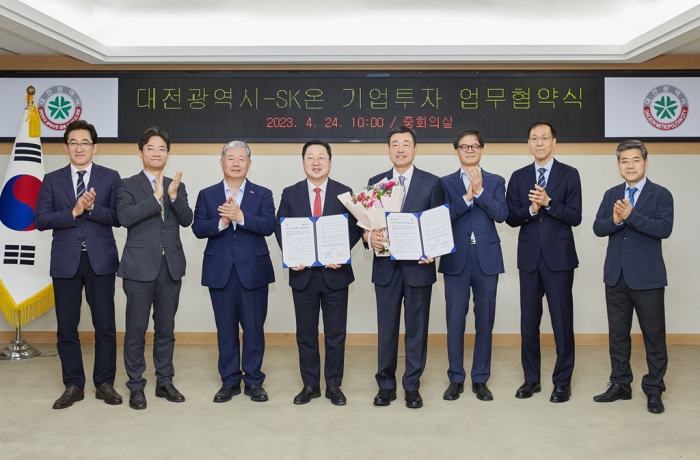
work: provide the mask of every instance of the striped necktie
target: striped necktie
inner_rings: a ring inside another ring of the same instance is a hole
[[[76,198],[78,199],[84,194],[86,187],[84,181],[84,176],[87,172],[88,171],[84,170],[82,171],[77,171],[78,175],[77,185],[76,190]]]
[[[638,189],[635,187],[628,187],[628,195],[631,206],[634,207],[635,205],[635,195]]]
[[[546,186],[545,176],[544,175],[546,171],[546,168],[540,168],[538,169],[539,173],[538,182],[538,186],[545,188]]]

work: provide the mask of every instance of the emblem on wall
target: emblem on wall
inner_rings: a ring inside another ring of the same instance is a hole
[[[683,91],[676,87],[669,85],[661,85],[652,89],[646,96],[644,100],[644,112],[646,120],[653,126],[658,129],[666,131],[675,129],[685,121],[688,115],[688,101]]]
[[[53,86],[41,93],[38,103],[38,109],[42,122],[48,127],[54,130],[65,130],[68,124],[79,119],[82,112],[82,102],[80,97],[76,91],[69,87],[61,85]]]

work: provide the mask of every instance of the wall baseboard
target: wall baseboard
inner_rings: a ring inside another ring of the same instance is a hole
[[[213,332],[175,332],[176,344],[197,345],[217,345],[217,334]],[[31,344],[42,343],[56,343],[56,335],[55,331],[22,331],[22,338]],[[575,334],[576,345],[583,346],[608,346],[608,334]],[[667,345],[700,345],[700,334],[667,334],[666,339]],[[296,345],[295,333],[265,333],[266,345]],[[377,345],[377,334],[371,333],[349,333],[346,340],[346,345]],[[520,346],[520,334],[493,334],[493,346]],[[447,346],[446,334],[429,334],[428,341],[429,346]],[[0,346],[15,339],[16,335],[14,331],[0,331]],[[93,331],[80,332],[80,339],[82,343],[90,344],[95,343]],[[554,346],[554,334],[541,334],[541,344],[547,346]],[[644,345],[641,333],[631,334],[633,345]],[[465,334],[465,345],[474,345],[474,334]],[[117,332],[117,344],[124,344],[124,332]],[[146,337],[146,344],[153,344],[153,332],[147,332]],[[323,345],[323,334],[319,334],[319,341]],[[399,339],[403,342],[403,333]]]

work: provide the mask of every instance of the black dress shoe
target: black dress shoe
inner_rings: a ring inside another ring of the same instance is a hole
[[[405,399],[406,403],[406,407],[411,408],[419,408],[423,407],[423,401],[418,391],[406,391]]]
[[[570,400],[571,392],[571,386],[569,385],[561,386],[563,385],[555,385],[550,398],[550,402],[559,403],[566,402]]]
[[[661,395],[652,394],[648,396],[647,408],[649,412],[658,414],[663,413],[665,409],[661,399]]]
[[[487,387],[486,383],[472,383],[472,390],[476,395],[477,399],[484,401],[493,401],[493,396],[491,392]]]
[[[305,385],[298,395],[294,398],[293,402],[297,405],[301,405],[309,403],[311,399],[320,398],[321,394],[320,387],[314,387],[307,385]]]
[[[325,397],[330,400],[332,404],[338,406],[342,406],[346,405],[347,401],[345,396],[339,386],[332,386],[326,388]]]
[[[625,389],[620,385],[616,383],[612,384],[611,382],[605,392],[601,394],[594,396],[593,398],[595,402],[603,402],[601,403],[611,402],[622,399],[623,400],[628,400],[632,399],[631,391]]]
[[[79,388],[75,385],[69,385],[65,390],[63,394],[56,400],[53,406],[53,409],[63,409],[72,406],[74,402],[80,401],[84,399],[84,390]]]
[[[376,406],[389,406],[392,401],[397,400],[396,389],[380,389],[377,395],[375,396],[373,404]]]
[[[156,397],[166,398],[170,402],[185,402],[185,397],[176,389],[172,383],[161,387],[157,386],[155,392]]]
[[[534,393],[538,393],[542,390],[539,382],[525,382],[517,389],[515,397],[520,399],[524,399],[532,397]]]
[[[236,386],[224,384],[221,388],[215,395],[213,401],[216,403],[221,403],[230,401],[233,397],[233,396],[237,395],[241,393],[240,385],[236,385]]]
[[[96,399],[103,400],[106,404],[113,405],[119,405],[123,403],[122,397],[116,391],[112,385],[104,383],[97,387],[95,395]]]
[[[136,410],[141,410],[146,409],[147,405],[146,398],[143,390],[137,390],[130,393],[129,407]]]
[[[451,382],[447,389],[445,391],[443,395],[443,399],[450,401],[459,399],[460,395],[464,390],[464,383]]]
[[[268,401],[269,398],[267,393],[261,385],[246,385],[244,392],[245,395],[250,397],[252,401],[261,402]]]

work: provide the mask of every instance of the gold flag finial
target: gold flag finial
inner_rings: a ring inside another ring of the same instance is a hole
[[[27,88],[27,95],[26,97],[28,105],[27,108],[29,111],[29,115],[27,120],[29,121],[29,136],[33,138],[40,137],[41,132],[40,123],[40,116],[37,108],[33,102],[33,98],[35,93],[35,89],[32,85]]]

